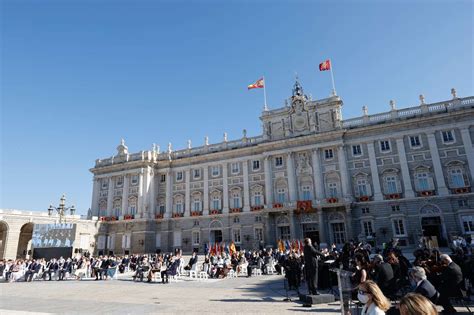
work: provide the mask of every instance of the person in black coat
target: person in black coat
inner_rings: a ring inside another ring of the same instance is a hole
[[[191,270],[192,266],[197,263],[198,259],[197,253],[193,251],[192,256],[189,261],[188,265],[183,268],[186,270]]]
[[[456,311],[449,301],[449,298],[454,297],[462,297],[463,275],[461,269],[457,264],[453,262],[449,255],[444,254],[440,256],[441,265],[445,266],[440,277],[441,284],[439,288],[440,294],[439,304],[443,306],[444,312],[451,313],[455,313]]]
[[[395,285],[395,281],[394,274],[392,267],[389,263],[384,262],[382,255],[376,255],[373,260],[374,267],[371,276],[376,283],[379,287],[385,296],[389,297],[394,294]]]
[[[434,304],[436,305],[438,301],[439,295],[438,291],[436,289],[427,278],[425,270],[421,267],[413,267],[409,272],[410,281],[415,288],[413,292],[422,295],[428,299]]]
[[[308,287],[309,295],[319,295],[319,292],[317,291],[318,281],[318,257],[323,257],[322,253],[317,250],[312,246],[312,242],[310,238],[307,238],[303,241],[305,242],[304,251],[305,275]]]

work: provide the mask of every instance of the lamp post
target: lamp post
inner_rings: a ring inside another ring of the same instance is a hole
[[[74,205],[73,205],[69,207],[65,207],[65,203],[66,199],[64,193],[60,199],[60,202],[58,207],[53,207],[55,206],[50,205],[48,209],[48,215],[52,217],[53,211],[56,211],[59,215],[59,223],[67,222],[65,221],[66,211],[68,211],[69,210],[71,215],[74,215],[75,211],[76,210]]]

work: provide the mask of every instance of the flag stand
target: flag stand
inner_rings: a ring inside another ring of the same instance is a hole
[[[263,79],[264,87],[263,85],[264,91],[264,111],[268,111],[268,109],[266,97],[266,83],[265,78],[263,75]]]
[[[330,65],[330,70],[332,82],[332,96],[337,96],[336,90],[335,87],[333,72],[333,66],[332,61]]]

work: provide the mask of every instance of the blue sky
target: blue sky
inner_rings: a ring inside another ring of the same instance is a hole
[[[163,148],[171,141],[174,148],[184,148],[189,138],[195,146],[202,145],[206,135],[211,143],[221,141],[224,130],[233,139],[240,137],[245,127],[251,137],[262,133],[259,118],[263,103],[262,90],[247,91],[246,86],[265,74],[268,103],[271,108],[281,107],[290,94],[296,71],[306,92],[316,98],[328,97],[331,88],[330,73],[317,71],[316,65],[327,58],[332,58],[337,91],[344,101],[343,116],[348,118],[360,115],[362,105],[368,105],[370,114],[388,110],[389,99],[395,99],[399,108],[417,105],[419,93],[425,94],[427,103],[449,99],[451,87],[456,87],[460,96],[473,96],[473,1],[229,1],[224,4],[219,1],[24,1],[2,0],[1,5],[1,132],[0,207],[44,211],[50,203],[57,204],[62,193],[84,214],[90,206],[92,183],[90,169],[97,158],[111,157],[122,136],[132,152],[148,149],[156,142]]]

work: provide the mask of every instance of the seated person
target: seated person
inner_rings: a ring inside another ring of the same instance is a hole
[[[189,261],[188,266],[187,264],[184,268],[184,270],[191,270],[192,266],[197,263],[198,259],[197,253],[193,251],[192,256]]]
[[[421,267],[413,267],[409,272],[410,282],[415,286],[414,293],[417,293],[425,297],[435,304],[438,302],[439,294],[435,288],[427,279],[425,270]]]
[[[175,276],[177,273],[178,268],[180,263],[180,259],[175,258],[171,265],[166,270],[161,272],[162,282],[163,283],[169,283],[169,276]],[[165,279],[166,277],[166,281]]]

